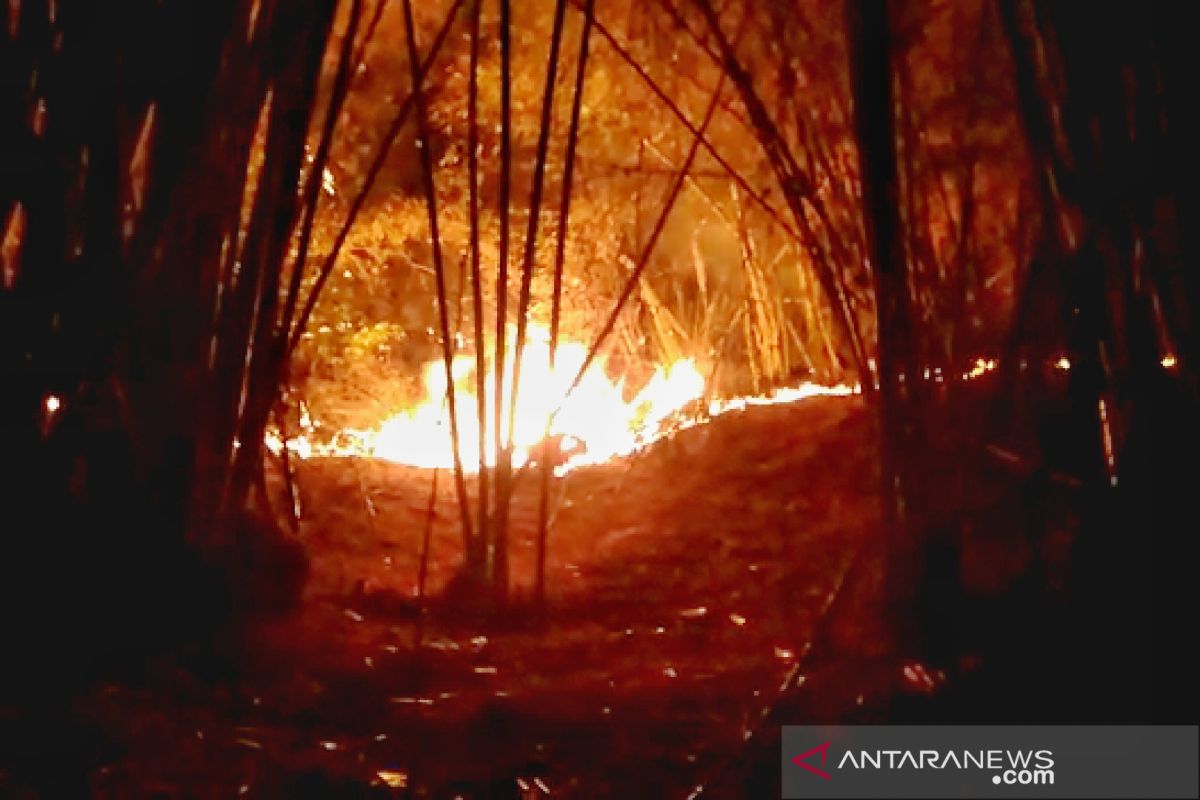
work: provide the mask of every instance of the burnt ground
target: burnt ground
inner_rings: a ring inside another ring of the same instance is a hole
[[[859,398],[816,398],[789,405],[750,408],[688,430],[629,459],[574,471],[551,488],[558,502],[548,559],[549,603],[544,614],[534,614],[528,602],[535,550],[536,480],[521,483],[512,514],[514,611],[487,619],[458,602],[451,582],[461,551],[453,482],[445,473],[438,478],[425,613],[414,600],[433,472],[367,460],[335,459],[303,462],[298,475],[305,511],[300,538],[313,566],[301,605],[293,614],[250,623],[218,660],[178,655],[148,661],[136,677],[107,682],[87,693],[71,712],[87,721],[88,791],[107,796],[325,796],[521,796],[521,786],[566,797],[683,797],[702,783],[714,794],[761,730],[790,675],[789,691],[804,677],[831,606],[879,520],[873,426]],[[871,686],[886,696],[897,669],[868,666],[837,679],[845,688],[818,713],[840,717],[840,707],[871,707]]]

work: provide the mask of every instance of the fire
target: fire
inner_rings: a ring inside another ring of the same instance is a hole
[[[851,395],[859,389],[805,384],[763,396],[734,398],[702,405],[706,382],[695,362],[687,358],[656,368],[649,380],[627,401],[624,380],[610,380],[601,357],[593,361],[572,391],[571,386],[587,358],[587,346],[578,342],[560,342],[551,368],[549,336],[545,327],[530,325],[521,361],[519,393],[510,432],[507,406],[501,420],[505,441],[511,441],[514,466],[522,466],[545,436],[558,436],[572,447],[560,472],[629,454],[667,435],[671,430],[690,427],[712,417],[751,406],[793,402],[813,395]],[[331,442],[319,445],[303,434],[287,441],[288,450],[303,459],[318,456],[364,456],[426,468],[452,468],[453,463],[444,361],[429,361],[423,371],[423,398],[414,406],[397,412],[373,429],[344,429]],[[478,471],[480,460],[480,426],[474,356],[461,354],[452,360],[460,459],[466,472]],[[485,381],[485,429],[484,464],[496,465],[495,371],[489,371]],[[504,397],[510,399],[514,367],[511,356],[504,366]],[[266,446],[278,454],[284,445],[277,433],[267,434]],[[312,426],[304,411],[301,426],[311,431]]]
[[[559,344],[552,369],[548,331],[531,325],[521,361],[519,394],[510,432],[507,407],[501,421],[505,441],[511,440],[514,465],[523,465],[547,433],[574,440],[582,445],[568,463],[572,466],[603,461],[631,452],[662,427],[662,422],[702,396],[705,382],[692,360],[685,359],[657,369],[648,384],[626,402],[623,383],[610,381],[599,358],[590,365],[574,391],[569,391],[587,356],[587,347],[574,341]],[[444,362],[434,361],[424,367],[424,399],[413,408],[400,411],[372,431],[347,432],[362,441],[370,456],[427,468],[453,466],[446,398],[447,389]],[[466,470],[477,470],[480,461],[478,408],[474,357],[463,355],[452,361],[460,457]],[[495,373],[485,376],[485,464],[496,465]],[[510,356],[504,370],[504,397],[511,397],[514,363]]]
[[[559,475],[579,466],[599,464],[635,452],[677,431],[701,425],[720,415],[756,406],[794,403],[810,397],[860,395],[861,386],[827,386],[806,382],[764,394],[711,400],[701,404],[707,383],[692,358],[657,367],[648,382],[627,401],[625,381],[609,379],[602,357],[593,361],[572,391],[571,386],[586,359],[587,347],[580,342],[560,342],[552,369],[548,333],[545,327],[530,325],[522,358],[520,390],[510,440],[507,407],[502,416],[504,439],[511,442],[514,466],[526,465],[538,445],[548,437],[558,437],[564,445],[565,460],[554,468]],[[423,399],[414,406],[397,412],[372,429],[342,429],[329,441],[313,435],[318,428],[301,402],[301,434],[286,440],[287,451],[302,459],[318,457],[368,457],[424,468],[453,468],[454,454],[451,444],[444,361],[427,362],[423,371]],[[465,472],[478,472],[480,461],[480,430],[474,356],[462,355],[452,359],[460,458]],[[495,374],[486,375],[484,464],[495,467]],[[960,377],[968,382],[999,369],[998,358],[976,358]],[[277,456],[286,446],[276,429],[267,432],[263,443]],[[511,356],[505,365],[503,393],[511,398],[513,364]],[[1063,354],[1050,362],[1057,370],[1068,371],[1073,365]],[[1164,369],[1176,368],[1177,358],[1171,353],[1161,359]],[[48,414],[57,411],[60,400],[51,396],[46,402]]]

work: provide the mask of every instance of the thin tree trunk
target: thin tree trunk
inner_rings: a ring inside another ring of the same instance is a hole
[[[507,506],[504,500],[511,492],[511,454],[507,446],[513,431],[505,431],[503,422],[506,418],[504,380],[506,358],[508,271],[509,258],[511,170],[511,0],[500,0],[501,106],[501,161],[499,181],[499,232],[496,313],[494,425],[494,439],[496,458],[496,476],[492,520],[493,540],[488,547],[488,576],[494,587],[497,573],[507,576]]]
[[[916,377],[911,362],[912,333],[909,315],[907,269],[901,247],[903,231],[899,199],[891,72],[891,45],[887,3],[880,0],[860,4],[851,0],[846,4],[855,104],[855,122],[859,145],[861,185],[869,259],[874,277],[878,326],[877,357],[880,388],[877,406],[880,429],[882,488],[887,524],[884,561],[886,598],[895,622],[906,625],[911,613],[914,549],[909,526],[909,481],[907,463],[912,441],[909,387]]]
[[[412,91],[417,115],[418,141],[428,216],[429,231],[435,269],[440,332],[447,391],[447,403],[455,479],[455,486],[460,514],[464,551],[469,552],[472,534],[470,504],[466,489],[458,431],[457,405],[453,366],[454,341],[450,329],[445,273],[438,218],[436,188],[434,183],[433,164],[428,135],[422,73],[416,42],[411,0],[404,0],[406,35],[413,87]]]
[[[593,24],[595,0],[587,0],[576,73],[572,106],[564,162],[564,173],[561,192],[555,254],[553,283],[551,293],[551,313],[549,337],[549,373],[554,374],[560,329],[562,287],[575,161],[590,41]],[[539,500],[535,594],[538,606],[544,606],[546,593],[545,576],[548,530],[548,498],[552,466],[549,459],[542,459]],[[549,419],[544,434],[549,435]]]
[[[473,317],[476,360],[476,389],[479,457],[477,485],[477,513],[479,528],[465,556],[467,570],[476,580],[483,580],[488,538],[489,472],[487,462],[487,434],[486,359],[484,329],[483,279],[481,272],[480,212],[479,199],[479,170],[478,79],[481,37],[480,26],[483,0],[473,0],[470,25],[470,57],[468,91],[468,128],[469,238]]]

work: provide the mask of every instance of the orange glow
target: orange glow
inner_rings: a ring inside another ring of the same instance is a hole
[[[818,395],[849,395],[859,391],[849,386],[825,387],[809,384],[778,390],[768,395],[710,402],[705,408],[697,404],[704,394],[705,380],[691,358],[656,368],[650,379],[627,402],[624,382],[610,380],[600,358],[591,364],[574,390],[567,392],[586,358],[587,346],[578,342],[561,342],[551,370],[548,331],[542,326],[530,326],[521,364],[521,384],[512,433],[513,463],[520,467],[548,431],[573,445],[569,457],[556,471],[563,472],[578,466],[602,463],[633,452],[665,436],[670,430],[692,427],[720,414],[757,405],[788,403]],[[426,468],[453,468],[444,361],[430,361],[423,370],[424,398],[416,405],[393,414],[373,429],[345,429],[330,444],[318,445],[302,435],[288,440],[288,450],[302,458],[318,456],[363,456]],[[461,461],[466,472],[478,472],[480,457],[474,356],[462,355],[452,361]],[[487,443],[483,461],[490,466],[497,464],[492,432],[495,428],[494,373],[486,377]],[[284,446],[277,433],[268,432],[265,443],[275,454]],[[504,371],[505,396],[510,395],[513,367],[510,357]]]
[[[583,344],[571,341],[558,346],[554,368],[550,368],[549,336],[544,328],[531,326],[522,359],[520,392],[511,433],[514,465],[524,465],[534,447],[543,439],[549,421],[549,433],[572,438],[582,445],[582,450],[571,458],[570,464],[597,463],[633,451],[657,431],[668,417],[701,397],[705,382],[690,359],[657,369],[647,385],[626,403],[622,384],[610,381],[600,360],[593,362],[574,391],[567,393],[588,352]],[[376,458],[422,467],[453,467],[445,399],[447,386],[443,362],[429,362],[424,371],[425,398],[416,407],[398,412],[374,430],[349,432]],[[465,469],[477,471],[480,458],[474,357],[463,355],[453,360],[460,454]],[[486,376],[487,431],[495,430],[495,375]],[[505,396],[511,394],[513,363],[511,356],[504,367]],[[497,463],[492,435],[483,458],[489,466]],[[511,438],[504,419],[505,439]]]
[[[963,377],[968,380],[978,378],[989,372],[994,371],[998,366],[998,359],[989,359],[977,358],[972,367]]]

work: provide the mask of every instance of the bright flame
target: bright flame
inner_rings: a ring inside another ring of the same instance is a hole
[[[682,359],[658,369],[631,400],[626,401],[623,381],[614,382],[607,376],[602,359],[595,359],[572,392],[568,390],[586,359],[587,347],[579,342],[560,342],[551,370],[548,330],[530,325],[521,361],[520,388],[512,432],[513,464],[520,467],[548,434],[569,445],[556,471],[603,462],[629,454],[667,435],[671,429],[686,429],[720,414],[753,406],[787,403],[818,395],[847,395],[859,392],[858,387],[826,387],[810,384],[776,390],[771,395],[710,402],[706,409],[695,404],[704,394],[705,380],[692,359]],[[375,429],[344,429],[330,444],[318,445],[303,435],[287,440],[288,449],[302,459],[317,456],[365,456],[426,468],[452,468],[454,463],[446,398],[446,374],[443,360],[426,363],[423,374],[424,397],[416,406],[396,413]],[[477,472],[480,463],[478,406],[474,356],[464,355],[452,359],[459,455],[465,472]],[[486,437],[483,459],[488,466],[496,465],[495,430],[495,375],[490,371],[485,380]],[[504,373],[504,397],[511,397],[513,359],[508,357]],[[268,432],[265,445],[277,455],[285,445],[277,433]],[[508,407],[502,419],[506,440],[508,436]]]
[[[704,380],[691,359],[682,359],[666,368],[659,367],[646,385],[631,401],[624,400],[623,383],[610,381],[599,358],[588,367],[575,390],[567,394],[587,355],[587,346],[576,342],[560,343],[551,369],[548,331],[540,326],[530,326],[521,360],[520,385],[511,438],[514,464],[521,466],[548,432],[578,443],[566,466],[599,463],[633,451],[658,435],[667,420],[703,395]],[[315,453],[340,455],[348,448],[358,454],[426,468],[453,467],[444,361],[433,361],[424,366],[424,398],[415,407],[398,412],[373,430],[348,430],[343,433],[351,444],[333,445],[330,452]],[[452,360],[460,459],[466,471],[477,471],[480,462],[478,409],[474,356],[462,355]],[[490,372],[485,380],[486,436],[484,463],[496,465],[495,375]],[[504,396],[510,397],[513,378],[513,358],[508,357],[504,372]],[[306,440],[296,451],[305,450],[302,458],[315,452]],[[509,438],[507,406],[502,420],[505,439]],[[276,451],[283,446],[277,436],[267,444]]]

